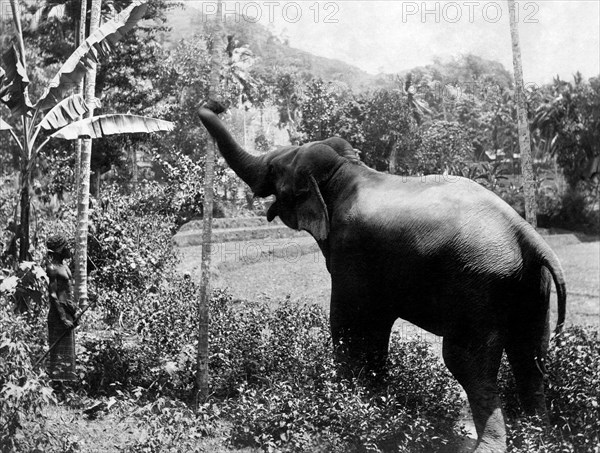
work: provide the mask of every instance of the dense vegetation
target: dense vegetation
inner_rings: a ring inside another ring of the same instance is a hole
[[[448,173],[466,176],[486,183],[521,212],[522,191],[516,129],[515,95],[511,76],[500,64],[471,55],[433,63],[400,75],[380,76],[377,82],[336,62],[320,59],[318,63],[297,57],[298,52],[258,24],[242,20],[227,22],[228,43],[222,42],[226,63],[222,73],[222,93],[237,110],[228,119],[234,134],[251,150],[263,151],[285,138],[279,131],[285,131],[290,142],[299,143],[336,134],[348,139],[360,152],[364,161],[375,168],[400,174]],[[125,111],[168,119],[177,124],[174,132],[158,137],[128,136],[102,139],[94,141],[92,191],[96,195],[105,180],[114,180],[126,183],[145,178],[163,181],[166,175],[158,161],[169,163],[186,156],[201,162],[207,137],[195,116],[195,109],[207,97],[211,22],[200,17],[198,11],[156,0],[151,3],[150,22],[124,39],[106,64],[101,65],[96,92],[103,104],[99,112]],[[576,74],[572,82],[556,79],[552,84],[527,88],[541,227],[557,226],[588,231],[597,230],[598,210],[595,194],[598,188],[600,79]],[[39,68],[32,77],[33,88],[50,73],[49,69],[72,50],[72,34],[60,31],[74,29],[72,14],[52,18],[35,28],[25,26],[31,66]],[[72,182],[70,144],[53,140],[36,165],[37,190],[43,205],[69,195]],[[244,190],[219,162],[218,213],[231,214],[227,206]],[[19,153],[6,132],[0,135],[3,175],[11,175]],[[202,199],[201,184],[188,188],[197,207]],[[37,17],[33,6],[23,20],[28,25]],[[181,221],[202,213],[190,209]],[[177,25],[177,34],[168,33],[170,24]],[[331,70],[337,64],[340,72]]]
[[[178,258],[169,241],[179,225],[202,215],[204,159],[207,137],[194,113],[208,94],[210,24],[163,0],[153,0],[146,24],[118,45],[110,60],[101,66],[96,90],[104,111],[127,111],[172,120],[177,127],[165,136],[95,139],[92,166],[94,176],[89,251],[90,290],[98,300],[78,331],[78,382],[61,403],[81,410],[82,401],[120,402],[146,433],[128,446],[133,452],[200,451],[201,440],[225,429],[227,446],[261,448],[267,451],[451,451],[461,434],[460,415],[463,404],[457,385],[427,344],[392,339],[390,376],[378,392],[339,378],[333,360],[326,313],[318,307],[234,300],[223,289],[214,292],[211,304],[210,356],[211,398],[197,410],[192,410],[197,322],[195,306],[199,291],[193,280],[176,272]],[[352,67],[297,51],[259,25],[244,21],[228,25],[229,42],[221,42],[226,63],[222,71],[221,92],[234,108],[226,120],[238,139],[254,152],[262,152],[285,140],[295,144],[339,134],[360,150],[362,160],[378,170],[407,175],[442,173],[470,177],[500,195],[518,211],[523,213],[512,77],[500,64],[471,55],[440,62],[399,75],[371,77]],[[43,410],[58,403],[42,368],[34,364],[46,348],[46,277],[43,270],[44,240],[51,232],[75,233],[71,145],[52,140],[37,162],[34,172],[32,242],[36,264],[15,262],[18,217],[17,180],[19,151],[4,132],[0,133],[0,253],[0,451],[76,451],[78,447],[45,431]],[[540,224],[598,233],[598,159],[600,155],[600,78],[576,75],[572,81],[559,81],[527,90]],[[501,373],[502,393],[510,420],[510,451],[592,451],[600,440],[599,390],[600,344],[596,331],[573,327],[551,342],[547,384],[552,426],[544,429],[538,419],[521,419],[510,371]],[[29,1],[23,15],[33,91],[73,49],[77,1],[68,1],[66,13],[36,24],[37,4]],[[217,216],[253,216],[264,209],[220,160],[217,166]],[[191,25],[172,35],[169,26],[183,23]],[[9,111],[0,104],[3,119]]]
[[[464,404],[457,384],[428,343],[395,337],[391,340],[390,373],[379,390],[369,390],[360,383],[339,379],[332,354],[327,314],[317,305],[299,306],[286,300],[274,303],[234,300],[223,290],[214,292],[211,302],[210,349],[211,397],[196,411],[185,403],[193,400],[197,322],[194,306],[199,289],[189,277],[175,274],[170,263],[175,258],[167,247],[169,224],[157,224],[153,216],[132,209],[137,203],[119,205],[104,214],[95,234],[121,237],[119,248],[115,242],[104,256],[111,273],[130,276],[118,291],[111,291],[115,283],[98,274],[95,288],[102,297],[79,331],[78,380],[63,403],[76,409],[90,401],[104,404],[91,417],[102,417],[116,401],[146,433],[126,447],[134,451],[200,451],[202,439],[223,434],[229,447],[257,446],[266,451],[390,452],[395,451],[452,451],[461,436],[460,412]],[[600,369],[600,342],[596,330],[572,327],[550,342],[546,387],[552,425],[544,429],[538,419],[522,418],[512,376],[505,363],[500,376],[501,391],[509,422],[510,452],[557,451],[592,452],[600,439],[597,380]],[[26,314],[17,317],[11,312],[17,287],[44,295],[44,275],[40,268],[24,266],[16,278],[3,281],[0,298],[0,399],[1,449],[27,451],[37,448],[46,451],[65,451],[64,440],[46,435],[43,409],[56,403],[56,396],[48,386],[44,372],[33,364],[46,347],[44,299],[43,295]],[[131,216],[120,216],[131,211],[140,231],[130,231]],[[137,236],[144,247],[137,248],[132,239]],[[131,263],[147,263],[138,268]]]

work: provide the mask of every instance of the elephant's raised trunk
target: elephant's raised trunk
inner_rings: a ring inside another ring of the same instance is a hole
[[[263,158],[255,156],[245,151],[233,138],[215,112],[211,108],[215,107],[210,103],[205,106],[201,107],[198,114],[202,122],[212,137],[216,140],[219,150],[231,168],[242,180],[248,184],[255,194],[264,196],[262,188],[266,179],[267,170],[267,166]]]

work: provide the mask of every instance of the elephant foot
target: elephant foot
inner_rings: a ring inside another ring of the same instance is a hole
[[[484,427],[482,431],[476,447],[473,453],[501,453],[506,452],[507,448],[506,441],[506,430],[501,409],[498,406],[490,415],[483,425]]]
[[[481,441],[478,442],[474,437],[465,437],[448,446],[448,448],[440,450],[440,453],[499,453],[497,452],[503,453],[507,451],[506,443],[501,440],[496,441],[498,442]]]
[[[498,442],[490,443],[482,441],[476,447],[473,451],[473,453],[503,453],[507,451],[506,442]]]

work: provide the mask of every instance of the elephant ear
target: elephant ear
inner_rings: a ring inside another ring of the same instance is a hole
[[[303,179],[302,187],[297,193],[299,200],[296,206],[298,223],[298,229],[307,231],[318,241],[322,241],[326,239],[329,233],[329,219],[326,205],[321,194],[317,183],[313,176],[309,175]]]

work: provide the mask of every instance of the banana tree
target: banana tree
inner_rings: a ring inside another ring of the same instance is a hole
[[[16,32],[15,41],[3,55],[4,70],[0,68],[0,101],[10,109],[13,118],[20,119],[21,127],[18,134],[14,125],[0,119],[0,131],[9,131],[20,151],[20,239],[19,262],[28,259],[30,238],[29,227],[30,197],[33,169],[38,155],[51,138],[62,138],[70,140],[78,138],[97,138],[115,134],[144,133],[172,130],[174,124],[162,120],[131,115],[104,115],[78,120],[87,112],[93,109],[96,103],[87,104],[81,94],[69,94],[79,83],[88,72],[92,64],[109,55],[111,49],[144,15],[147,9],[146,1],[135,1],[111,20],[100,27],[83,42],[64,63],[35,104],[30,101],[28,93],[29,79],[27,75],[24,43],[17,0],[10,0]],[[38,145],[38,138],[45,134],[45,139]]]

